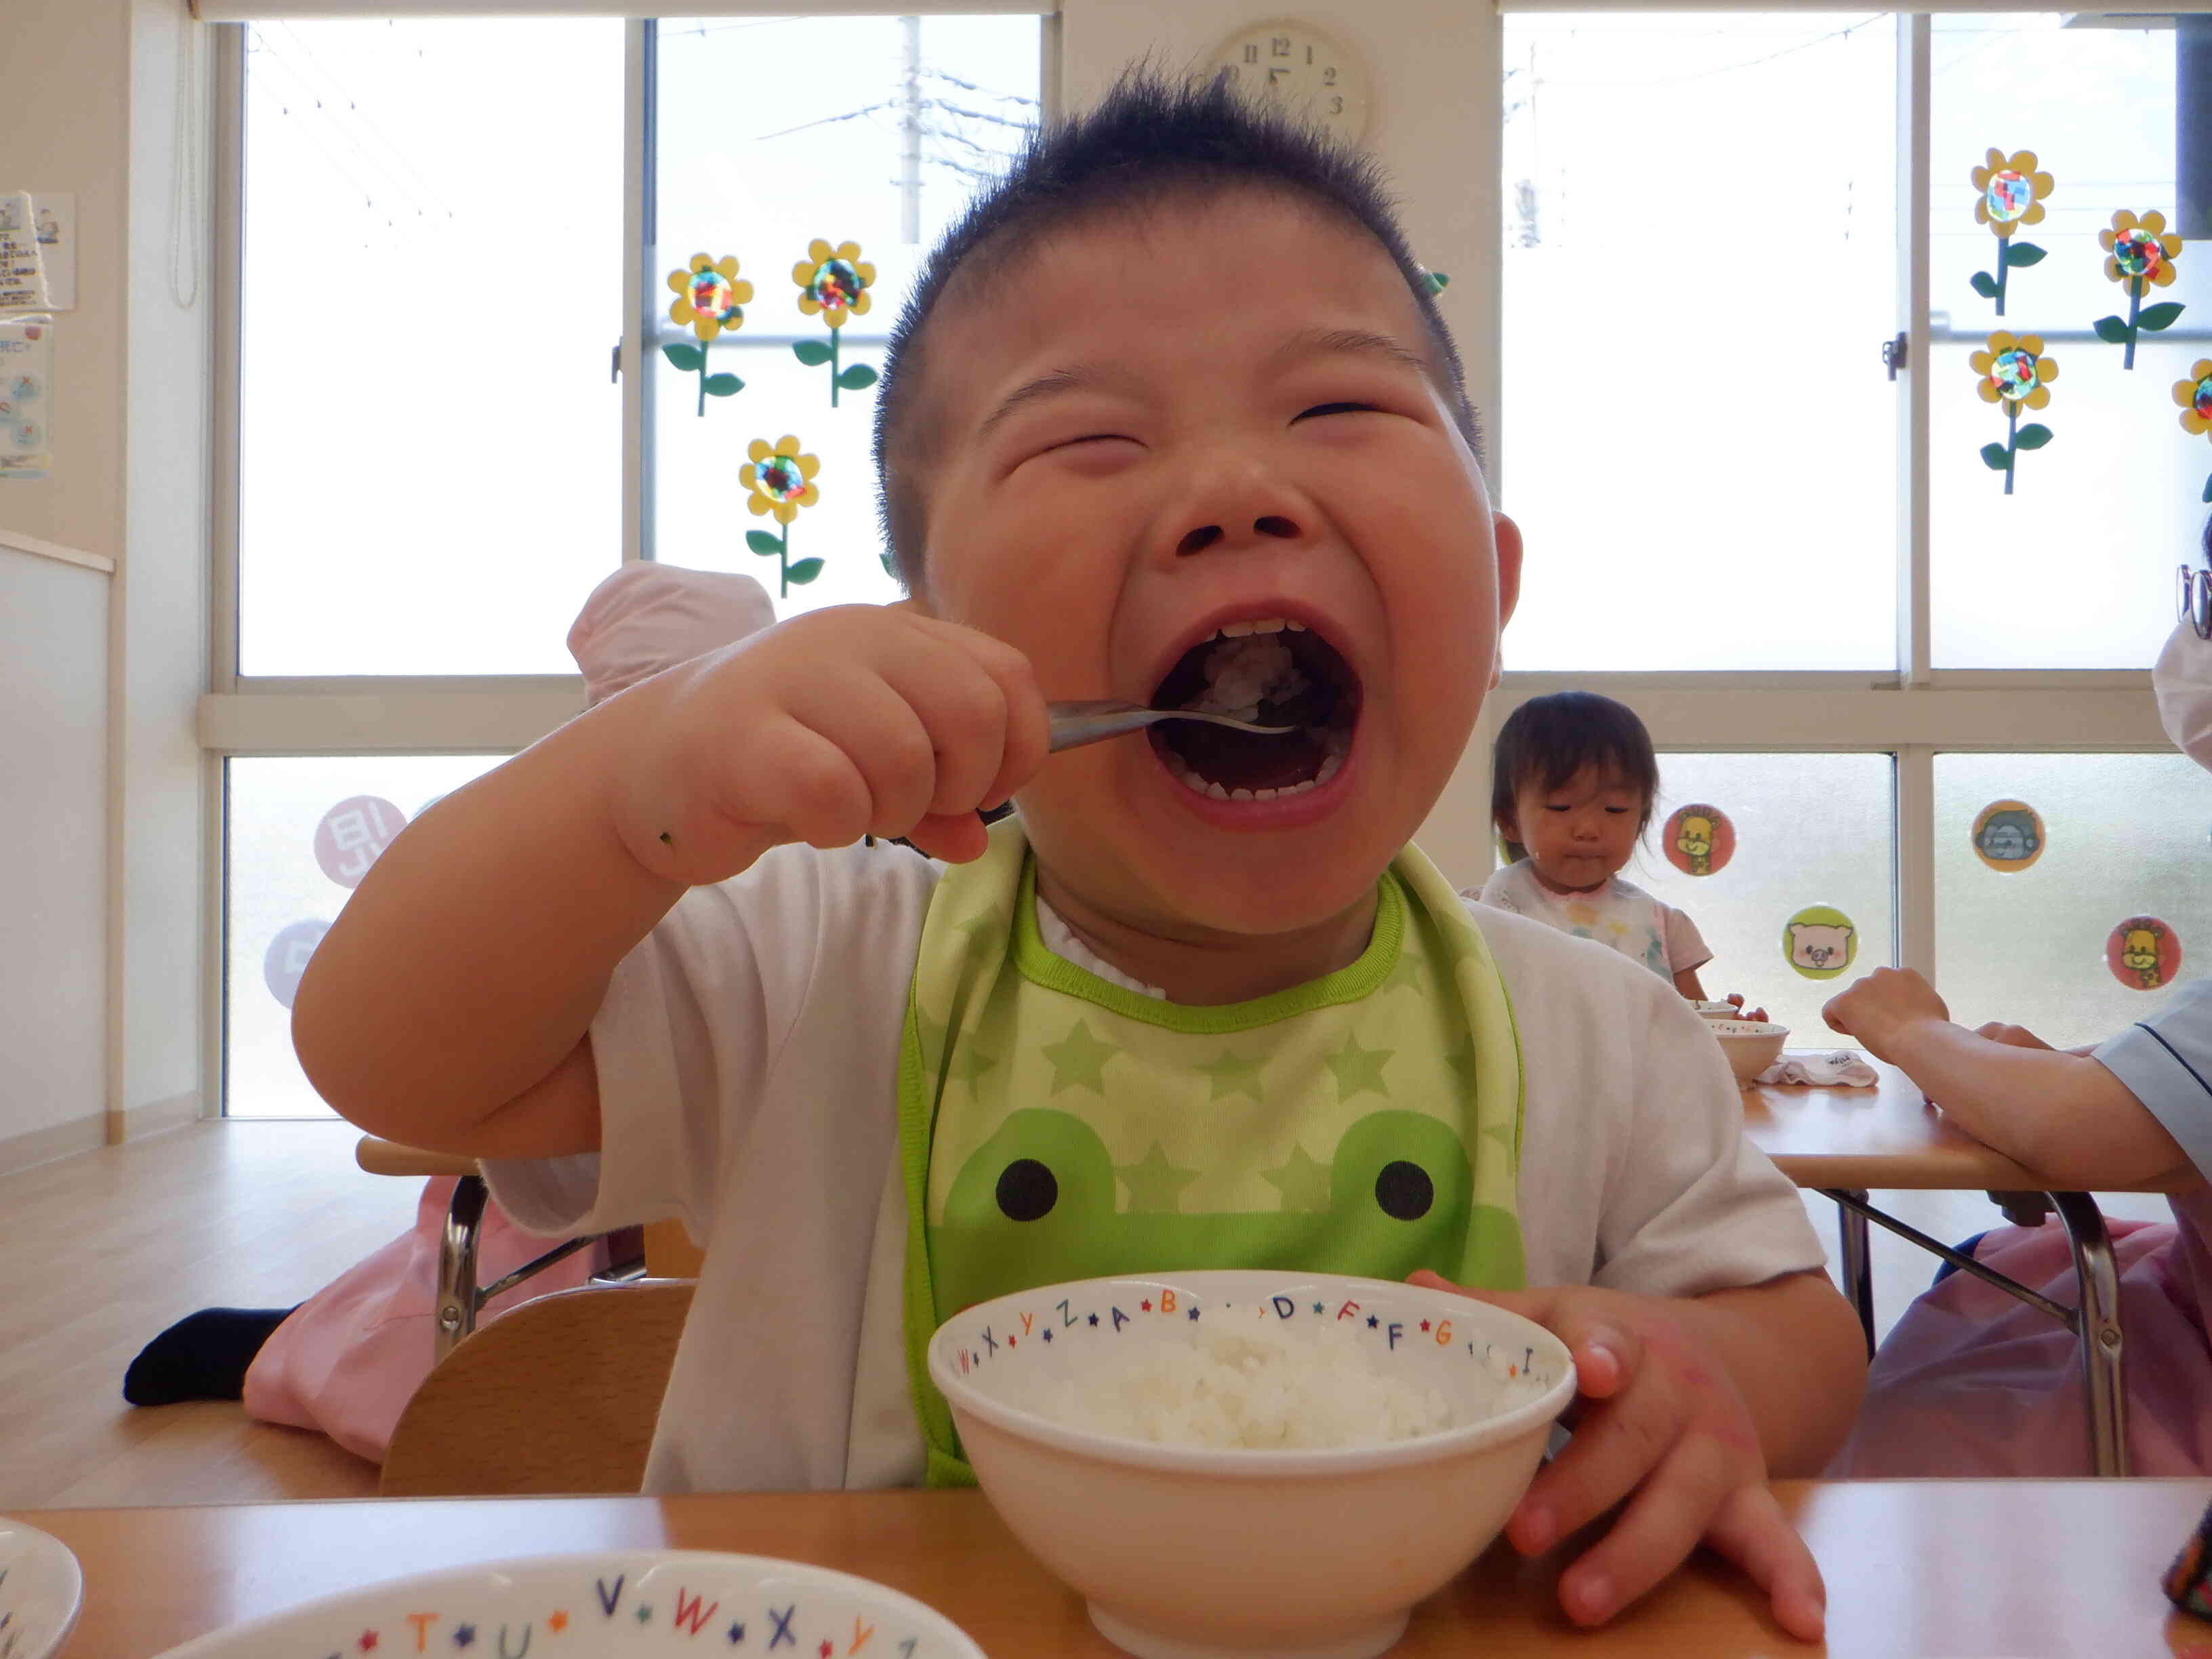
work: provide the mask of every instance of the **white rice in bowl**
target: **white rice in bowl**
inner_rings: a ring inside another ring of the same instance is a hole
[[[1456,1404],[1407,1368],[1387,1374],[1372,1364],[1368,1349],[1349,1329],[1332,1325],[1301,1327],[1258,1323],[1243,1331],[1215,1329],[1190,1341],[1134,1344],[1068,1378],[1039,1382],[1030,1398],[1009,1401],[1064,1426],[1150,1443],[1215,1449],[1302,1449],[1370,1446],[1411,1439],[1486,1419],[1543,1392],[1532,1377],[1508,1377],[1504,1365],[1469,1364],[1469,1375],[1486,1385]]]

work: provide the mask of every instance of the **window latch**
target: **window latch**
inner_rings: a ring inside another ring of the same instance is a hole
[[[1881,348],[1881,356],[1887,373],[1887,379],[1893,382],[1896,380],[1899,371],[1907,366],[1908,354],[1908,335],[1900,331],[1892,339],[1884,343]]]

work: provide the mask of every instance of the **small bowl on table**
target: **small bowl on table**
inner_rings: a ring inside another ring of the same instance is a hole
[[[1778,1060],[1790,1032],[1789,1027],[1769,1022],[1708,1018],[1706,1023],[1728,1059],[1740,1088],[1750,1088],[1759,1075]]]
[[[998,1298],[970,1307],[939,1328],[927,1351],[930,1376],[949,1401],[964,1453],[1001,1519],[1037,1559],[1085,1598],[1093,1626],[1137,1659],[1373,1659],[1400,1638],[1413,1604],[1443,1587],[1492,1543],[1534,1477],[1553,1424],[1574,1395],[1575,1373],[1565,1344],[1534,1322],[1457,1294],[1387,1281],[1287,1272],[1218,1270],[1073,1282]],[[1464,1423],[1385,1443],[1262,1449],[1173,1443],[1079,1427],[1046,1414],[1058,1390],[1172,1344],[1191,1346],[1248,1332],[1285,1342],[1342,1343],[1319,1328],[1351,1334],[1369,1371],[1433,1389]]]

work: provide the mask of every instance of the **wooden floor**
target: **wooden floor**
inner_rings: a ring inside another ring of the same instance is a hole
[[[150,1409],[128,1407],[119,1392],[126,1365],[145,1343],[173,1321],[204,1306],[290,1307],[410,1225],[421,1183],[363,1175],[351,1163],[357,1131],[343,1122],[213,1121],[0,1177],[0,1511],[34,1507],[209,1503],[373,1495],[378,1471],[319,1435],[252,1422],[236,1402],[196,1402]]]
[[[285,1307],[298,1303],[410,1224],[420,1183],[363,1175],[351,1163],[356,1130],[341,1122],[238,1121],[206,1124],[0,1177],[0,1512],[28,1508],[239,1502],[372,1496],[378,1471],[318,1434],[254,1423],[234,1401],[133,1409],[120,1398],[123,1373],[139,1347],[173,1321],[204,1306]],[[2002,1222],[1980,1194],[1878,1194],[1891,1212],[1950,1243]],[[1909,1243],[1876,1229],[1873,1241],[1878,1308],[1884,1330],[1929,1282],[1933,1261]],[[2166,1213],[2158,1198],[2119,1196],[2105,1201],[2108,1215],[2150,1218]],[[1806,1206],[1834,1259],[1833,1206],[1809,1194]]]

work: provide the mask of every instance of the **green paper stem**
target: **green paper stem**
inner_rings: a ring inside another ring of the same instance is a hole
[[[788,597],[789,585],[788,533],[790,526],[779,522],[780,597]]]
[[[2130,304],[2127,323],[2127,333],[2123,367],[2124,370],[2132,370],[2134,365],[2143,277],[2131,276],[2128,283]]]
[[[697,371],[698,388],[696,415],[703,418],[707,397],[706,382],[708,373],[705,342],[702,341],[700,351],[700,364]]]
[[[2003,492],[2008,497],[2014,493],[2014,482],[2017,448],[2018,403],[2008,400],[2008,434]]]
[[[1996,289],[1995,299],[1995,314],[2001,319],[2005,315],[2005,302],[2008,270],[2009,237],[1999,236],[1998,240],[1998,252],[1996,274]],[[2007,493],[2010,494],[2010,474],[2008,470],[2007,477]]]
[[[839,372],[839,337],[842,330],[834,327],[830,330],[831,339],[831,353],[830,365],[833,409],[837,407],[839,403],[838,375]]]

